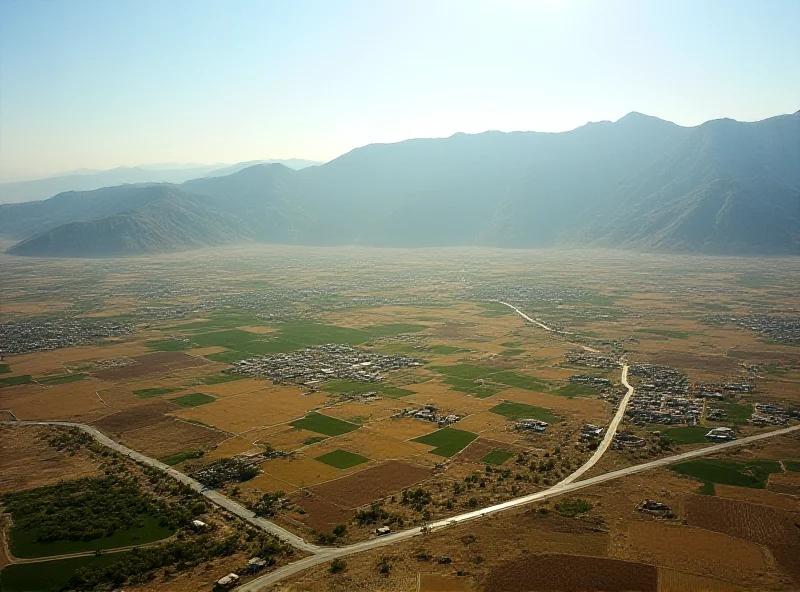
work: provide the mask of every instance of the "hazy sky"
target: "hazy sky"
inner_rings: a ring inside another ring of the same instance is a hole
[[[561,131],[596,120],[617,119],[633,109],[689,126],[720,117],[755,120],[800,109],[800,0],[363,0],[93,0],[0,0],[0,177],[162,162],[233,162],[252,159],[299,157],[326,160],[363,144],[491,129]]]

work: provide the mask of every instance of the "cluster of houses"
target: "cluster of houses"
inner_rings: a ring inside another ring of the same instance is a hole
[[[733,429],[729,427],[717,427],[712,429],[706,434],[706,438],[712,441],[722,442],[726,441],[735,440],[735,434]]]
[[[586,424],[582,426],[579,436],[579,441],[583,442],[592,440],[598,438],[603,434],[604,428],[593,424]]]
[[[610,357],[601,354],[593,353],[577,350],[571,350],[564,353],[568,362],[574,365],[603,369],[610,368],[616,368],[620,366],[619,361]]]
[[[529,431],[542,433],[545,432],[549,424],[546,422],[540,420],[529,418],[531,419],[520,419],[516,424],[516,429],[523,431]]]
[[[293,352],[273,354],[257,358],[246,359],[234,363],[231,372],[268,378],[276,382],[292,382],[312,386],[327,380],[340,379],[364,382],[377,382],[384,379],[384,372],[421,366],[423,362],[414,358],[376,353],[344,344],[329,344],[304,348]]]
[[[704,322],[710,324],[733,324],[740,328],[759,333],[769,339],[781,343],[800,344],[800,317],[785,317],[757,314],[742,316],[716,315],[703,318]]]
[[[637,364],[630,367],[630,373],[640,378],[641,382],[636,388],[634,396],[631,400],[626,411],[627,418],[634,423],[641,425],[651,423],[696,425],[702,417],[703,409],[703,400],[688,395],[689,381],[686,375],[670,367],[647,364]]]
[[[103,339],[132,334],[134,330],[129,326],[112,321],[102,320],[69,318],[47,319],[34,319],[25,320],[0,324],[0,357],[36,351],[51,350],[95,342]]]
[[[239,573],[232,572],[216,581],[214,585],[214,590],[216,591],[229,590],[235,587],[239,582],[242,575],[254,574],[264,569],[268,563],[265,559],[258,557],[252,557],[248,562],[246,566],[239,570]]]
[[[586,385],[598,388],[603,388],[611,386],[611,381],[607,379],[586,374],[581,374],[568,377],[569,382]]]
[[[645,446],[646,442],[644,438],[637,436],[631,432],[625,431],[618,431],[614,436],[612,447],[616,449],[624,449],[639,448]]]
[[[459,298],[472,301],[487,301],[498,300],[518,305],[524,305],[528,303],[559,305],[568,302],[572,302],[589,299],[591,295],[586,289],[570,286],[513,285],[499,285],[495,283],[487,282],[477,284],[466,291]]]
[[[751,417],[748,422],[756,426],[779,426],[788,425],[790,416],[800,417],[800,412],[794,411],[789,411],[777,405],[769,403],[756,403]]]
[[[421,408],[405,408],[395,415],[395,417],[409,417],[420,420],[434,422],[440,427],[445,427],[456,423],[465,416],[456,414],[447,414],[439,413],[437,408],[432,405],[426,405]]]

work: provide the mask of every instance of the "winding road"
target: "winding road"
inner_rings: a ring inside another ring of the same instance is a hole
[[[607,429],[603,439],[589,460],[562,481],[548,489],[480,509],[430,523],[422,527],[415,527],[341,547],[324,547],[312,544],[283,528],[256,515],[245,507],[213,490],[207,489],[199,482],[161,462],[130,449],[104,435],[94,427],[78,423],[54,421],[2,421],[0,424],[66,426],[80,429],[94,438],[99,443],[138,462],[161,470],[174,479],[191,487],[216,505],[277,537],[296,548],[312,554],[235,588],[235,592],[258,592],[268,586],[314,566],[339,558],[395,544],[455,525],[483,518],[487,516],[549,499],[626,476],[695,458],[715,454],[729,448],[743,446],[765,439],[788,434],[800,430],[798,425],[698,449],[609,472],[580,481],[576,481],[600,460],[611,444],[634,391],[628,380],[628,365],[621,360],[622,369],[621,382],[627,389]],[[558,332],[529,317],[510,304],[497,301],[513,309],[526,320],[550,332]]]

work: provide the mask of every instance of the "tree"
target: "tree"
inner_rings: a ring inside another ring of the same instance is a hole
[[[337,558],[332,561],[330,568],[330,572],[334,574],[343,572],[346,569],[347,565],[345,561],[339,558]]]

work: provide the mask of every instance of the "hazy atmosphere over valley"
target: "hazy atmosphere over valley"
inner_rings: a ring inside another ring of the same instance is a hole
[[[792,591],[800,589],[800,12],[798,0],[397,0],[114,0],[0,0],[0,592],[350,592],[577,592]]]

